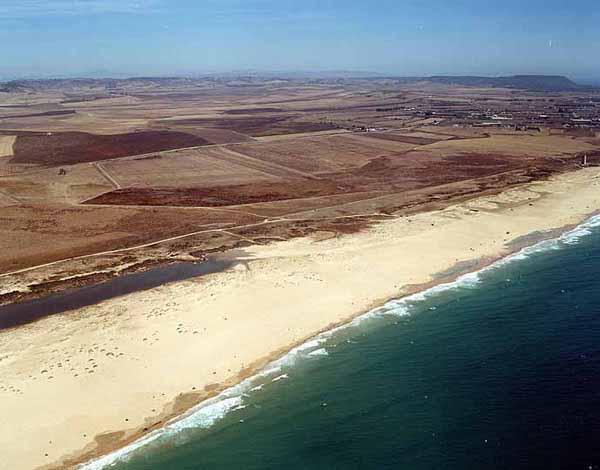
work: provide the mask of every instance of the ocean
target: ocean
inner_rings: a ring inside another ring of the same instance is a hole
[[[109,467],[117,470],[166,469],[516,469],[600,469],[600,216],[561,237],[532,246],[479,272],[466,275],[456,281],[388,304],[355,320],[351,324],[322,335],[296,349],[257,375],[130,447],[85,466],[88,470]]]

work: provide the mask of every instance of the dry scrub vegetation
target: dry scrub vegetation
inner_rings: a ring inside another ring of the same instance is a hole
[[[354,80],[318,84],[299,82],[259,82],[248,87],[231,84],[183,83],[166,79],[148,83],[126,82],[117,90],[76,82],[63,86],[53,83],[24,92],[5,93],[0,128],[0,225],[0,271],[6,272],[75,257],[157,242],[149,247],[132,250],[130,264],[140,260],[162,262],[240,246],[313,233],[341,234],[359,230],[385,217],[446,205],[455,200],[504,188],[576,167],[586,153],[592,163],[600,158],[597,130],[567,127],[556,109],[574,109],[585,99],[569,93],[537,93],[511,90],[437,86]],[[80,274],[100,264],[91,257],[87,265],[73,264],[72,274]],[[97,256],[103,266],[111,264],[109,255]],[[536,122],[542,112],[546,116],[543,125]],[[493,121],[500,112],[504,120]]]

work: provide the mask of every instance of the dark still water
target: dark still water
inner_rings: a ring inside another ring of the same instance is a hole
[[[466,276],[451,285],[389,304],[350,326],[325,335],[295,351],[261,375],[226,393],[223,397],[154,435],[120,461],[111,462],[115,456],[89,466],[99,468],[108,463],[118,470],[164,469],[481,469],[600,469],[600,226],[599,218],[558,241],[547,242],[478,274]]]
[[[234,261],[224,260],[210,260],[199,262],[180,262],[153,268],[146,271],[122,275],[107,281],[82,287],[74,288],[32,300],[4,305],[0,305],[0,329],[6,329],[30,323],[48,316],[65,312],[96,304],[102,301],[135,292],[149,289],[170,283],[221,271],[231,266]]]

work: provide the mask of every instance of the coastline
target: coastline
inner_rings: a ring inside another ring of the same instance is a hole
[[[70,394],[68,386],[77,381],[61,376],[55,367],[46,387],[28,382],[28,389],[43,390],[37,398],[48,407],[53,388],[65,388],[67,393],[48,419],[41,419],[36,405],[27,407],[22,397],[37,395],[24,388],[3,411],[8,423],[19,416],[33,427],[40,422],[55,424],[36,436],[41,444],[50,431],[70,449],[56,455],[20,455],[17,440],[24,437],[0,428],[0,444],[12,450],[13,468],[65,468],[124,446],[203,401],[250,376],[277,358],[321,333],[343,325],[392,299],[403,297],[460,276],[468,265],[472,272],[520,250],[518,241],[527,242],[535,231],[543,238],[573,227],[600,209],[598,170],[586,169],[514,188],[494,196],[478,197],[442,210],[386,221],[364,232],[332,240],[299,239],[246,249],[249,268],[243,266],[196,281],[187,281],[112,300],[82,310],[76,319],[49,318],[12,332],[14,336],[0,350],[0,358],[8,351],[15,354],[25,335],[30,336],[21,355],[7,364],[0,360],[0,370],[16,383],[24,382],[38,364],[30,362],[63,347],[71,354],[86,348],[75,348],[65,330],[89,334],[88,342],[102,352],[100,328],[110,328],[120,349],[129,347],[127,354],[148,352],[147,342],[168,344],[122,368],[92,360],[103,368],[102,374],[89,373],[80,393],[88,392],[87,406],[106,406],[109,417],[95,424],[98,431],[69,439],[69,433],[94,427],[78,417],[87,401]],[[106,388],[121,384],[109,399],[119,401],[118,411],[112,410],[115,402],[103,405],[98,401],[106,392]],[[155,341],[150,330],[175,327],[176,332]],[[163,388],[159,375],[167,370],[178,381]],[[176,353],[183,366],[162,357],[165,351]],[[199,364],[210,364],[213,370],[191,376]],[[148,420],[147,407],[152,404],[163,411]],[[189,328],[184,322],[196,321],[195,328],[210,327],[211,334]],[[142,381],[125,379],[132,371],[140,374]],[[52,339],[40,334],[44,327],[55,334]],[[199,347],[193,336],[203,336],[204,346]],[[135,313],[149,314],[142,323]],[[181,336],[191,335],[192,340],[180,341]],[[196,319],[199,310],[208,318]],[[161,314],[151,315],[161,305]],[[87,449],[82,450],[81,442],[88,443]],[[88,444],[95,435],[97,444]]]
[[[388,299],[383,305],[379,305],[339,323],[331,326],[280,352],[275,353],[262,361],[258,361],[256,368],[250,367],[249,375],[245,376],[240,375],[237,382],[223,384],[208,397],[179,415],[165,416],[163,425],[149,432],[140,432],[137,437],[132,436],[128,443],[117,443],[117,447],[112,447],[107,443],[107,452],[99,451],[96,457],[77,466],[81,470],[100,470],[122,460],[126,460],[129,456],[162,438],[172,438],[174,434],[188,427],[179,425],[189,420],[194,421],[198,427],[208,428],[231,411],[244,408],[242,397],[248,393],[262,388],[266,382],[259,379],[270,377],[272,382],[287,378],[287,374],[277,375],[281,373],[281,366],[289,360],[295,361],[297,357],[306,358],[316,355],[327,354],[321,347],[330,337],[341,331],[358,326],[365,320],[383,315],[397,315],[398,306],[403,312],[411,303],[423,300],[442,291],[456,289],[465,284],[477,283],[480,275],[487,271],[524,258],[538,251],[544,252],[557,246],[546,247],[548,243],[562,242],[565,236],[579,229],[586,230],[585,225],[592,221],[594,227],[600,225],[600,211],[596,211],[580,224],[574,224],[542,233],[533,233],[511,243],[513,250],[501,257],[482,260],[469,264],[471,269],[460,266],[451,269],[452,274],[441,273],[435,280],[422,285],[407,286],[406,291],[401,297]],[[201,419],[195,419],[198,415],[202,415]]]
[[[67,314],[71,311],[125,295],[146,290],[170,283],[198,277],[222,271],[229,268],[234,264],[234,260],[220,259],[207,259],[197,262],[183,262],[164,265],[143,271],[120,275],[115,277],[107,276],[109,279],[102,282],[64,290],[59,292],[23,301],[7,304],[0,304],[0,330],[14,328],[37,321],[48,316],[59,314]]]
[[[255,367],[248,367],[248,374],[238,376],[238,380],[222,384],[205,398],[180,414],[165,415],[161,421],[161,425],[151,430],[138,431],[138,435],[132,435],[128,442],[105,442],[106,450],[98,449],[94,458],[77,465],[79,470],[101,470],[129,457],[130,455],[164,437],[174,437],[169,434],[170,428],[174,428],[176,434],[180,429],[180,423],[193,419],[199,414],[203,415],[198,426],[208,428],[229,412],[246,406],[242,404],[242,398],[249,392],[262,389],[264,383],[261,378],[277,375],[271,382],[287,378],[287,374],[278,375],[281,371],[281,366],[288,358],[305,357],[322,354],[321,344],[338,332],[354,327],[373,316],[385,315],[403,305],[421,300],[440,291],[449,290],[460,287],[464,281],[468,283],[489,269],[508,263],[522,256],[527,256],[526,252],[548,242],[560,241],[562,236],[582,225],[575,224],[541,234],[523,237],[532,243],[525,242],[512,244],[518,248],[501,257],[482,260],[471,264],[472,270],[463,270],[460,265],[450,270],[455,274],[440,274],[434,281],[421,285],[407,286],[406,291],[401,297],[391,298],[384,303],[327,328],[256,363]],[[599,212],[595,212],[587,221],[597,216]],[[252,387],[258,381],[258,386]]]

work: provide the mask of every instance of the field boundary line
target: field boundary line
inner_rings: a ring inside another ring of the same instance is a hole
[[[24,202],[11,195],[5,192],[0,190],[0,195],[1,195],[14,202],[20,204]]]
[[[122,189],[122,187],[120,183],[108,172],[100,162],[91,163],[109,183],[114,186],[114,189]]]
[[[318,176],[271,162],[259,159],[228,148],[222,148],[221,150],[232,158],[237,163],[244,166],[266,172],[270,171],[273,176],[282,177],[281,171],[286,176],[290,177],[290,173],[295,176],[299,176],[314,180],[321,180]],[[256,166],[263,167],[261,168],[256,168]],[[280,172],[278,174],[274,172]]]

